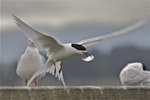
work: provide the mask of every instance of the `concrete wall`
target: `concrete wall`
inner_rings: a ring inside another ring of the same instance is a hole
[[[150,100],[150,87],[128,87],[126,88],[118,86],[110,86],[106,87],[100,86],[83,86],[69,87],[69,91],[64,89],[63,87],[56,87],[48,86],[45,86],[41,87],[0,87],[0,100]]]

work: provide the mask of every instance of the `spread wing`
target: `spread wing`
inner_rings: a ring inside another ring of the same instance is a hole
[[[138,28],[144,24],[145,22],[146,24],[146,20],[141,20],[143,21],[140,21],[136,23],[135,24],[128,27],[119,31],[111,33],[110,34],[101,36],[88,39],[83,40],[79,42],[78,43],[78,44],[83,45],[87,46],[86,45],[94,44],[103,40],[116,36],[126,34],[133,30]]]
[[[16,22],[16,23],[18,26],[24,33],[27,37],[31,38],[36,45],[37,46],[42,49],[52,49],[62,47],[61,43],[54,39],[53,37],[46,34],[40,32],[34,29],[22,21],[17,17],[13,15],[13,17]]]

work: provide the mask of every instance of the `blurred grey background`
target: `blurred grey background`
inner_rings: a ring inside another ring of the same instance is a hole
[[[24,85],[24,81],[16,75],[16,71],[17,63],[21,55],[24,51],[26,47],[27,43],[27,38],[20,30],[15,24],[11,14],[15,15],[31,26],[40,31],[50,34],[63,43],[70,42],[76,43],[81,40],[97,36],[102,35],[108,34],[124,28],[138,21],[146,18],[150,18],[150,0],[1,0],[1,21],[0,44],[0,86],[19,86]],[[88,63],[81,60],[81,56],[75,56],[63,62],[63,66],[64,78],[67,85],[120,85],[119,76],[120,71],[128,62],[143,62],[148,68],[150,71],[150,23],[149,23],[125,35],[116,37],[100,42],[96,45],[89,48],[88,47],[88,51],[95,56],[94,60]],[[39,85],[63,85],[53,76],[48,74],[39,81]],[[47,54],[44,52],[40,52],[44,55]]]

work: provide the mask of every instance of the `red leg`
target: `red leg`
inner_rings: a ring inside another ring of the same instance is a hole
[[[35,79],[34,84],[36,87],[37,85],[37,81]]]
[[[28,82],[28,81],[26,78],[25,83],[26,86]]]

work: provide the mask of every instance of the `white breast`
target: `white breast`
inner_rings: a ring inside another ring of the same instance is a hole
[[[39,68],[44,66],[44,63],[42,57],[39,53],[38,49],[36,48],[31,47],[27,47],[27,48],[24,53],[21,57],[18,63],[17,69],[16,72],[21,78],[29,80],[33,75]],[[40,75],[39,77],[41,77]]]

